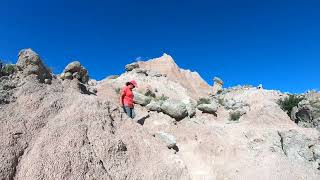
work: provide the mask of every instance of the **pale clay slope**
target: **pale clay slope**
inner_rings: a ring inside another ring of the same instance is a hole
[[[194,118],[186,118],[178,122],[163,113],[149,112],[143,107],[136,105],[137,115],[150,115],[142,126],[128,119],[119,106],[118,95],[115,89],[123,86],[125,82],[134,78],[142,85],[141,90],[148,86],[157,87],[158,93],[186,102],[195,98],[189,96],[189,91],[178,82],[172,82],[169,77],[150,77],[134,72],[128,72],[115,79],[105,79],[96,86],[98,91],[97,95],[84,94],[79,88],[78,80],[67,80],[53,79],[51,85],[38,83],[34,76],[23,77],[19,75],[21,84],[13,90],[16,101],[1,106],[0,121],[1,140],[0,145],[0,179],[144,179],[192,179],[196,180],[263,179],[295,180],[302,179],[320,179],[320,171],[315,167],[314,163],[301,159],[299,154],[295,156],[286,155],[279,132],[294,130],[302,137],[304,135],[310,139],[319,140],[319,132],[311,128],[302,128],[293,123],[275,102],[284,95],[276,91],[261,90],[253,88],[234,90],[224,94],[224,100],[235,99],[249,104],[246,114],[242,116],[238,122],[229,122],[229,112],[221,106],[218,110],[217,115],[202,114],[199,110]],[[165,132],[175,136],[179,152],[167,148],[165,143],[153,136],[158,132]],[[293,153],[301,153],[302,149],[292,149]],[[159,67],[149,67],[154,70]]]
[[[109,103],[107,99],[96,96],[81,94],[78,89],[76,81],[64,81],[54,80],[52,85],[39,84],[33,81],[29,81],[16,92],[19,96],[17,101],[1,108],[1,132],[3,141],[1,141],[1,179],[127,179],[188,179],[189,175],[183,163],[178,156],[174,154],[161,143],[140,126],[127,119],[116,106]]]
[[[172,81],[177,82],[183,87],[187,89],[190,97],[197,98],[204,96],[207,96],[211,89],[211,88],[201,77],[197,72],[192,72],[189,70],[180,69],[171,56],[166,54],[162,54],[164,55],[160,57],[146,61],[139,61],[138,63],[141,68],[151,70],[155,70],[163,74],[166,74],[168,78]]]
[[[210,115],[203,115],[198,112],[198,116],[192,119],[201,119],[199,124],[193,122],[186,119],[178,123],[178,127],[173,124],[176,121],[161,113],[150,113],[151,117],[145,122],[144,127],[152,133],[162,131],[171,133],[176,137],[179,150],[178,154],[186,164],[192,179],[284,179],[315,179],[319,178],[319,172],[310,164],[286,158],[281,148],[281,138],[277,132],[295,129],[301,133],[316,139],[320,136],[317,131],[313,129],[304,129],[297,127],[281,109],[275,102],[284,95],[276,91],[264,90],[253,88],[232,91],[224,95],[224,99],[233,99],[237,101],[242,101],[249,104],[249,111],[240,119],[240,123],[230,124],[228,120],[229,114],[221,107],[217,117]],[[187,95],[183,87],[173,84],[176,88],[172,90],[171,85],[165,77],[156,78],[148,77],[132,72],[128,72],[113,80],[104,80],[98,87],[101,96],[112,93],[112,89],[104,94],[105,89],[113,84],[116,88],[130,79],[136,79],[144,86],[149,86],[159,89],[160,94],[163,93],[171,98],[175,98],[183,100]],[[146,114],[146,110],[138,108],[138,114]]]

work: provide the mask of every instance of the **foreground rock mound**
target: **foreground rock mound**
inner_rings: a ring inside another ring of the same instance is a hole
[[[273,179],[278,180],[316,180],[320,179],[319,160],[319,131],[313,128],[303,128],[294,123],[276,102],[287,95],[277,91],[245,87],[223,89],[213,96],[204,96],[199,100],[190,95],[190,91],[178,82],[172,80],[161,73],[141,68],[135,68],[119,76],[101,81],[90,80],[86,85],[86,73],[78,78],[77,73],[82,72],[80,63],[72,63],[65,72],[72,73],[72,81],[53,78],[51,84],[40,83],[37,75],[26,75],[20,71],[0,78],[0,91],[6,95],[0,97],[0,179],[32,180],[37,179],[119,179],[148,180],[152,179],[175,180],[247,179],[252,180],[260,179],[265,180]],[[132,120],[128,118],[119,105],[119,94],[124,84],[133,79],[137,80],[140,87],[134,90],[137,92],[135,110],[138,116]],[[97,94],[85,93],[88,87],[97,88]],[[229,118],[230,113],[240,115],[236,118]]]
[[[15,96],[16,100],[0,105],[0,179],[21,179],[25,180],[42,179],[160,179],[190,179],[188,172],[182,160],[169,149],[164,147],[162,141],[154,137],[138,124],[130,120],[122,113],[120,108],[114,105],[108,99],[81,93],[77,81],[66,82],[59,79],[53,79],[51,85],[39,83],[36,78],[20,78],[18,79],[8,79],[8,81],[17,80],[19,84],[9,96]]]

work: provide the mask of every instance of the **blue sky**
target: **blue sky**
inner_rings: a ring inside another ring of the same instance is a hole
[[[60,73],[71,60],[79,60],[89,71],[92,78],[101,79],[112,74],[121,74],[124,70],[124,65],[133,61],[137,58],[146,59],[160,56],[164,53],[169,53],[180,67],[199,72],[203,78],[211,85],[213,76],[220,76],[224,81],[226,86],[233,86],[239,84],[250,84],[254,85],[263,84],[265,88],[299,93],[311,89],[319,89],[320,85],[319,75],[320,65],[320,1],[312,0],[270,0],[266,1],[256,0],[213,0],[209,1],[171,0],[154,1],[150,0],[63,0],[20,0],[0,0],[0,58],[9,61],[16,62],[18,51],[23,48],[31,48],[40,54],[47,65],[53,68],[55,73]]]

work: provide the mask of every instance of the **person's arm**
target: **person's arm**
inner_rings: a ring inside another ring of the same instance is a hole
[[[123,106],[124,106],[123,99],[125,95],[126,94],[125,89],[123,89],[120,94],[120,105]]]

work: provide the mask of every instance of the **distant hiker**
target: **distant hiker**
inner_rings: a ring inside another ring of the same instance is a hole
[[[126,83],[126,85],[122,90],[120,97],[120,103],[123,108],[125,113],[131,118],[133,119],[135,117],[134,106],[134,95],[132,91],[136,86],[137,88],[137,84],[135,80],[133,80],[131,81]]]

